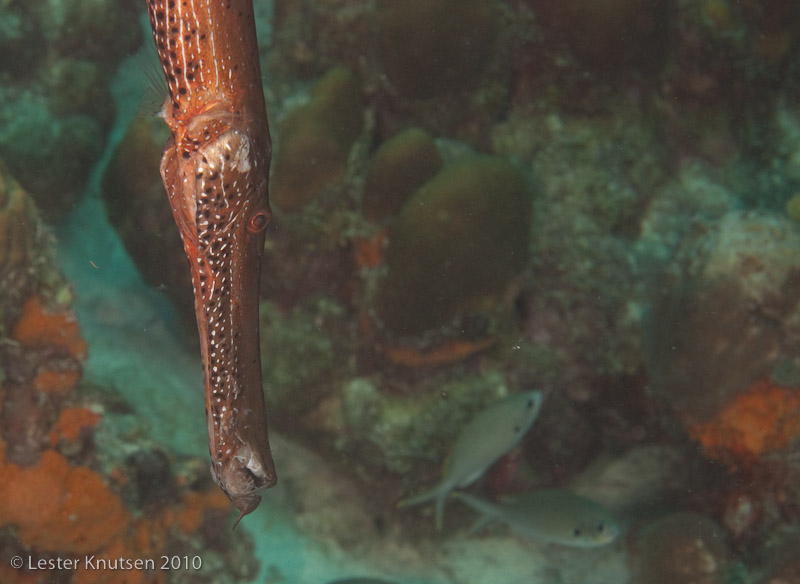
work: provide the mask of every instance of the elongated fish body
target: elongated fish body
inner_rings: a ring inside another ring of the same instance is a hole
[[[594,501],[562,489],[548,489],[534,491],[509,499],[502,503],[495,503],[463,493],[457,493],[453,495],[483,515],[471,531],[476,531],[489,523],[496,521],[506,523],[515,532],[521,536],[534,540],[581,548],[598,547],[613,542],[620,533],[620,527],[609,511]]]
[[[452,449],[444,466],[442,480],[430,490],[400,502],[401,507],[416,505],[431,500],[435,500],[435,517],[437,529],[441,529],[445,501],[452,490],[465,487],[477,480],[493,463],[517,444],[528,431],[538,416],[543,397],[542,391],[529,391],[512,396],[492,405],[474,417],[460,433]]]
[[[191,269],[203,367],[212,476],[240,511],[238,521],[260,504],[259,492],[275,484],[276,476],[269,445],[261,376],[258,323],[260,261],[270,214],[268,184],[271,144],[263,94],[253,13],[252,0],[147,0],[150,22],[169,93],[161,113],[172,131],[162,156],[161,173]]]

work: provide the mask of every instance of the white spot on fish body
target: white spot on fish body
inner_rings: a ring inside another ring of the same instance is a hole
[[[244,173],[249,172],[251,168],[250,159],[250,139],[245,135],[239,135],[240,141],[239,148],[235,153],[231,162],[232,168],[237,169]]]

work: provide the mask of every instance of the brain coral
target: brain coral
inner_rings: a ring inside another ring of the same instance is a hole
[[[527,262],[531,198],[522,176],[505,158],[494,156],[473,156],[455,163],[440,172],[415,192],[402,208],[391,231],[387,256],[388,272],[379,285],[376,300],[378,314],[385,325],[393,331],[412,334],[443,325],[460,313],[483,306],[501,295],[509,281]]]
[[[411,194],[440,170],[443,162],[432,137],[422,129],[412,127],[398,133],[387,141],[381,144],[372,157],[367,174],[363,199],[363,211],[365,218],[379,223],[396,213]]]
[[[278,133],[278,147],[274,157],[273,172],[270,185],[272,201],[284,211],[298,210],[319,195],[327,185],[341,179],[346,172],[348,156],[351,148],[363,127],[363,111],[359,80],[349,69],[339,66],[330,70],[314,87],[310,101],[290,114],[280,125]]]

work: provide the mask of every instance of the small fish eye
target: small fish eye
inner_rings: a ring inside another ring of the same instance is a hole
[[[599,533],[603,533],[605,530],[605,525],[602,523],[601,523],[597,525],[597,532]]]
[[[535,402],[531,399],[530,398],[527,402],[526,407],[529,409],[533,407],[534,403]]]
[[[582,534],[582,532],[580,528],[575,528],[573,534],[575,537],[580,537]]]

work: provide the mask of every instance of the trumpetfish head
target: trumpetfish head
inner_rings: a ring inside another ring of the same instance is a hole
[[[259,269],[270,212],[267,195],[269,145],[240,128],[239,119],[222,104],[215,104],[192,118],[167,143],[162,160],[162,172],[175,219],[180,231],[191,269],[203,364],[212,476],[240,512],[238,521],[256,508],[260,500],[259,492],[273,485],[276,477],[269,447],[261,379],[258,320]]]

